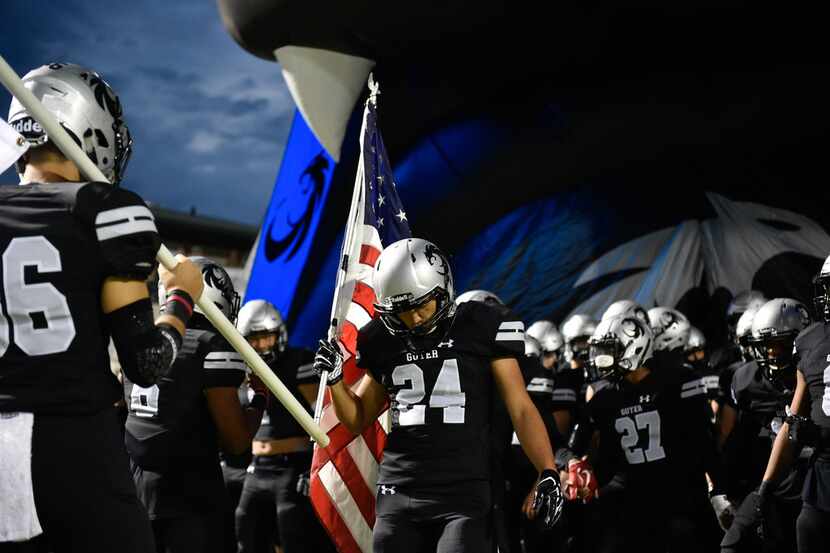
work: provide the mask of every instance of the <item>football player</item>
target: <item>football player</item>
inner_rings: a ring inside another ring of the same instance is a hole
[[[180,346],[194,301],[202,292],[201,273],[182,256],[173,272],[160,269],[161,280],[170,291],[169,310],[155,321],[145,280],[153,273],[160,241],[151,212],[138,195],[119,187],[131,149],[131,141],[118,97],[100,75],[76,64],[52,63],[25,74],[23,82],[112,182],[83,182],[78,167],[58,150],[37,122],[15,98],[9,110],[9,121],[32,145],[18,163],[21,187],[0,186],[0,298],[0,430],[15,424],[17,430],[8,436],[17,441],[0,447],[3,468],[0,472],[0,536],[18,542],[37,533],[36,525],[28,526],[14,517],[35,509],[51,551],[146,552],[154,548],[147,514],[136,495],[114,405],[121,397],[120,385],[111,371],[107,348],[112,336],[124,374],[148,387],[166,376]],[[4,551],[19,547],[6,545]]]
[[[311,444],[306,433],[280,402],[269,401],[252,445],[253,457],[252,470],[245,482],[236,515],[239,553],[271,551],[272,537],[277,526],[282,550],[287,553],[326,551],[331,548],[325,533],[313,512],[307,496],[307,476],[311,463]],[[311,413],[316,397],[319,380],[312,368],[313,352],[288,346],[287,328],[279,311],[269,302],[258,299],[247,302],[239,312],[238,329],[290,391]]]
[[[133,476],[139,496],[149,512],[158,551],[170,553],[185,552],[209,552],[221,550],[228,529],[226,515],[229,511],[219,460],[218,447],[231,454],[239,454],[248,449],[258,426],[268,397],[267,388],[251,374],[254,396],[245,410],[240,403],[237,391],[249,370],[242,358],[215,329],[197,306],[194,312],[171,371],[155,385],[147,386],[125,378],[124,389],[129,411],[125,429],[125,443],[132,462]],[[228,273],[218,263],[203,257],[193,257],[192,261],[200,267],[205,284],[203,297],[214,303],[231,322],[235,321],[240,302]],[[159,285],[159,298],[170,297],[171,292]]]
[[[580,371],[560,368],[560,362],[565,341],[553,322],[541,320],[530,325],[527,332],[528,336],[536,339],[540,349],[536,365],[540,365],[546,371],[537,376],[542,384],[549,379],[552,388],[549,404],[544,407],[550,410],[553,414],[559,436],[569,436],[579,403],[578,399],[581,395],[584,376]]]
[[[755,350],[757,361],[750,361],[736,370],[733,377],[730,408],[737,412],[737,422],[725,442],[725,490],[729,497],[738,502],[743,501],[736,518],[722,542],[722,552],[756,551],[763,547],[780,551],[795,551],[795,523],[801,504],[800,496],[807,459],[812,448],[802,450],[802,462],[783,479],[774,492],[777,530],[775,538],[769,536],[766,544],[759,543],[757,536],[756,494],[750,493],[763,475],[772,447],[773,441],[786,416],[785,409],[791,403],[796,379],[796,372],[791,353],[796,335],[809,324],[809,316],[806,308],[797,300],[778,298],[766,303],[753,317],[751,346]]]
[[[755,315],[763,304],[759,305],[754,305],[745,311],[738,320],[735,331],[735,343],[740,354],[740,359],[722,369],[718,376],[718,382],[719,394],[717,399],[716,424],[716,430],[719,446],[723,447],[727,436],[731,433],[737,419],[737,413],[731,392],[732,388],[732,381],[735,371],[745,364],[755,360],[753,349],[749,344],[752,337],[752,323]],[[712,373],[716,370],[710,361],[710,366]]]
[[[766,536],[771,532],[767,521],[775,519],[770,512],[770,499],[779,480],[793,461],[798,442],[815,443],[815,449],[806,478],[802,494],[802,506],[796,525],[797,545],[799,553],[812,553],[826,550],[830,539],[830,442],[830,405],[828,387],[830,376],[828,366],[830,355],[830,257],[828,257],[815,280],[815,305],[817,314],[822,320],[809,326],[796,337],[794,351],[796,370],[796,384],[790,409],[790,416],[782,426],[776,438],[763,479],[758,491],[758,509],[764,521],[761,526]],[[787,352],[776,351],[774,355],[786,358]]]
[[[659,367],[660,359],[652,356],[653,336],[650,328],[635,316],[622,316],[601,321],[590,341],[591,361],[609,384],[597,390],[586,406],[586,413],[573,435],[571,458],[575,459],[586,453],[597,432],[599,441],[598,466],[608,458],[612,464],[620,457],[624,457],[624,485],[620,490],[616,478],[609,483],[614,490],[599,489],[600,502],[605,493],[621,494],[619,521],[624,541],[620,550],[656,551],[710,551],[717,547],[719,532],[708,501],[706,473],[712,476],[716,494],[720,495],[718,466],[714,445],[705,416],[704,392],[699,386],[699,379],[681,366]],[[584,495],[592,494],[593,490],[585,490]]]
[[[359,330],[357,345],[358,365],[368,370],[353,390],[343,384],[343,356],[337,344],[322,341],[315,360],[316,371],[329,371],[328,383],[337,417],[351,431],[358,434],[375,421],[386,402],[391,401],[391,427],[380,466],[373,542],[375,553],[434,551],[442,553],[488,551],[489,543],[491,410],[494,388],[501,394],[520,441],[540,476],[525,510],[551,527],[557,520],[563,503],[550,443],[542,419],[528,396],[517,359],[524,355],[524,324],[503,307],[479,302],[454,303],[453,280],[448,260],[433,243],[416,238],[397,241],[384,249],[375,264],[373,279],[378,317]]]
[[[721,394],[719,386],[719,376],[713,372],[709,363],[706,338],[702,331],[696,327],[691,326],[688,338],[684,348],[684,352],[686,356],[686,361],[701,378],[707,392],[707,397],[710,401],[714,416],[717,412],[717,400]]]
[[[765,304],[767,300],[762,293],[756,290],[745,290],[735,295],[728,305],[726,312],[726,321],[727,335],[725,344],[713,352],[710,359],[710,363],[715,373],[719,375],[726,368],[742,360],[741,350],[736,336],[737,324],[742,314],[751,309],[757,310]],[[721,388],[725,391],[730,388]]]

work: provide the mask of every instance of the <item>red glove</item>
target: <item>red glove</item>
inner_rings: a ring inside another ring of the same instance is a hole
[[[583,502],[587,502],[597,497],[598,493],[598,487],[597,480],[589,463],[584,459],[578,460],[570,460],[568,467],[568,485],[566,489],[567,500],[571,500],[582,499]]]

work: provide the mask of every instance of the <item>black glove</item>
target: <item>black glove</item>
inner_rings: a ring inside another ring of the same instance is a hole
[[[310,478],[309,471],[307,471],[300,474],[297,479],[296,488],[297,493],[308,498],[309,492]]]
[[[327,385],[332,386],[341,380],[343,376],[342,370],[343,366],[343,356],[338,344],[334,340],[330,341],[320,340],[318,349],[313,364],[313,370],[320,377],[324,371],[328,371]]]
[[[767,522],[769,517],[769,504],[771,499],[773,484],[769,481],[762,481],[757,492],[758,496],[756,504],[756,516],[759,523],[757,530],[758,536],[763,543],[770,538],[770,529]]]
[[[541,519],[542,524],[548,529],[553,527],[561,517],[564,501],[558,474],[554,470],[546,469],[542,473],[539,481],[536,486],[534,494],[532,509]]]

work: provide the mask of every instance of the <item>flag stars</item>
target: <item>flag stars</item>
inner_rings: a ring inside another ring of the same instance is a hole
[[[381,194],[379,194],[378,199],[378,207],[382,207],[385,201],[385,199],[383,195]]]
[[[401,209],[395,216],[399,218],[400,222],[406,221],[407,219],[406,213]]]
[[[381,217],[379,217],[378,220],[378,227],[383,227],[384,223],[384,219]]]

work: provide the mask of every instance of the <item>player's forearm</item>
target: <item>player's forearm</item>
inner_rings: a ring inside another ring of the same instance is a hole
[[[339,421],[355,434],[361,433],[365,427],[364,414],[364,409],[360,398],[356,395],[345,385],[343,381],[340,381],[329,387],[335,412]]]
[[[533,404],[529,402],[525,405],[515,415],[511,413],[515,430],[524,451],[528,458],[539,472],[545,469],[555,469],[554,457],[547,431],[541,417]]]
[[[763,477],[763,481],[769,481],[776,482],[780,474],[790,466],[793,460],[793,445],[788,438],[789,430],[789,425],[784,423],[778,433],[775,440],[770,456],[766,470]]]

